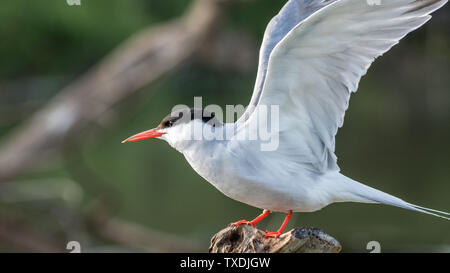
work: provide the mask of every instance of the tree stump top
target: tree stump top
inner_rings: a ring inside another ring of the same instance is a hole
[[[305,227],[294,229],[282,234],[279,238],[264,238],[266,233],[249,225],[242,225],[237,227],[228,227],[220,231],[212,237],[209,252],[212,253],[339,253],[342,248],[338,241],[320,229],[316,228],[305,228]]]

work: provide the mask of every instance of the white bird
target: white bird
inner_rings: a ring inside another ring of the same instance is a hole
[[[140,140],[156,137],[164,140],[183,154],[195,171],[228,197],[264,210],[262,214],[251,221],[238,221],[233,225],[250,224],[254,226],[272,211],[288,213],[278,232],[266,232],[266,237],[278,237],[283,231],[293,212],[310,212],[319,210],[333,202],[353,202],[386,204],[429,214],[450,220],[449,213],[418,206],[355,181],[341,174],[335,154],[335,136],[339,127],[343,125],[344,115],[349,103],[351,93],[357,90],[359,81],[374,60],[386,52],[408,33],[420,27],[431,18],[430,14],[444,5],[446,0],[290,0],[270,22],[265,32],[260,54],[257,79],[251,100],[245,112],[236,123],[220,123],[211,113],[198,109],[183,109],[169,114],[156,128],[128,138],[125,142]],[[245,137],[259,129],[260,121],[264,109],[264,108],[279,105],[279,121],[275,132],[271,136],[278,138],[278,148],[270,151],[262,151],[261,146],[262,140],[250,140]],[[201,130],[231,136],[224,139],[196,139],[194,135]]]

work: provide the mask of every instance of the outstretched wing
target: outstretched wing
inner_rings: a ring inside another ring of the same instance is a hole
[[[257,105],[247,119],[240,119],[237,124],[239,128],[244,128],[256,122],[256,111],[262,106],[279,105],[279,147],[277,152],[291,158],[295,157],[297,162],[321,172],[331,169],[338,169],[334,153],[335,147],[335,138],[338,128],[342,126],[351,93],[356,91],[361,77],[365,74],[374,59],[386,52],[408,33],[418,28],[431,18],[429,14],[444,5],[448,0],[341,0],[333,1],[319,0],[315,1],[299,0],[291,0],[284,9],[295,8],[308,3],[316,7],[323,6],[291,29],[287,35],[270,50],[270,45],[266,50],[270,51],[268,63],[260,65],[260,69],[267,69],[259,83],[262,87],[261,93],[255,92],[252,98],[252,105],[257,101]],[[270,23],[275,27],[284,23],[276,20]],[[283,14],[290,14],[287,9]],[[262,53],[263,59],[267,53]]]
[[[239,122],[245,122],[258,104],[263,88],[269,62],[269,58],[274,48],[292,29],[302,21],[318,10],[337,0],[292,0],[287,2],[277,15],[269,22],[265,31],[263,40],[259,54],[259,62],[257,75],[253,93],[251,100],[246,110],[245,114],[242,115]]]

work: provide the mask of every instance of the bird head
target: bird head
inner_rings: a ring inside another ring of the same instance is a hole
[[[158,126],[154,128],[137,134],[125,139],[122,143],[138,141],[154,138],[163,139],[176,149],[181,152],[193,143],[203,139],[202,137],[206,129],[204,128],[213,130],[219,122],[215,117],[215,114],[201,109],[191,108],[183,108],[183,109],[175,111],[164,117]]]

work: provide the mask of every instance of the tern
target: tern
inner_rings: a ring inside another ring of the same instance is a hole
[[[236,226],[247,224],[254,226],[271,212],[286,212],[286,218],[277,232],[266,231],[266,237],[278,237],[283,231],[293,212],[314,212],[334,202],[353,202],[385,204],[429,214],[449,220],[449,213],[415,205],[346,177],[340,171],[335,153],[335,134],[342,125],[351,94],[357,91],[359,82],[374,60],[386,52],[407,34],[423,25],[431,18],[430,14],[446,4],[447,0],[290,0],[270,22],[266,29],[260,51],[258,71],[254,90],[250,102],[243,115],[234,123],[221,123],[214,114],[199,108],[187,108],[174,111],[164,118],[156,128],[135,135],[122,142],[128,142],[156,138],[164,140],[184,155],[188,162],[197,173],[228,197],[263,210],[262,214],[250,221],[242,220],[231,224]],[[260,113],[269,113],[263,109],[271,106],[279,106],[277,130],[270,134],[276,134],[278,145],[274,150],[261,150],[261,140],[244,138],[260,127]],[[222,139],[197,139],[193,136],[199,131],[232,136]]]

